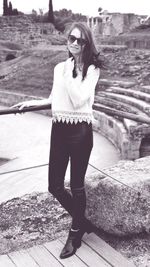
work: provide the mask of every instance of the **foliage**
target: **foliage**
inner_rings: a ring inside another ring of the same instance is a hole
[[[13,8],[12,7],[12,3],[10,1],[9,4],[8,10],[9,14],[12,14]]]
[[[66,25],[66,24],[71,23],[74,21],[70,18],[66,18],[62,19],[64,18],[61,19],[60,17],[55,17],[55,23],[54,24],[56,29],[61,32],[64,32]]]
[[[67,25],[75,21],[79,21],[86,22],[86,16],[85,16],[80,13],[75,13],[75,14],[70,10],[65,9],[61,9],[61,10],[53,12],[53,19],[52,17],[53,22],[51,22],[55,27],[57,31],[64,32],[65,29]],[[50,23],[50,9],[48,12],[44,13],[43,12],[40,8],[39,11],[39,15],[37,11],[33,9],[31,14],[29,15],[31,18],[33,22]],[[50,5],[52,9],[51,8],[51,12],[53,9],[54,8]],[[49,3],[51,2],[52,5],[52,1],[49,2]]]
[[[49,0],[49,6],[48,17],[48,21],[52,23],[54,23],[54,19],[53,6],[52,0]]]
[[[99,15],[101,15],[103,11],[103,8],[101,7],[99,7],[98,10]]]
[[[5,16],[18,15],[19,13],[17,9],[13,9],[12,4],[10,1],[8,6],[8,1],[7,0],[3,0],[3,15]]]
[[[38,15],[37,11],[33,9],[32,8],[32,12],[29,16],[32,20],[34,22],[40,22],[42,18],[40,15]]]
[[[70,11],[72,10],[62,9],[58,11],[54,11],[54,15],[57,17],[64,19],[65,19],[69,18],[70,20],[77,21],[86,21],[86,16],[85,16],[80,13],[72,13],[72,11]]]
[[[3,0],[3,15],[6,16],[8,15],[8,1],[7,0]]]
[[[64,31],[67,25],[75,21],[86,21],[86,16],[82,16],[84,15],[77,13],[75,14],[71,12],[73,11],[65,9],[62,9],[58,11],[54,11],[55,20],[54,23],[56,29],[61,32],[65,32]]]

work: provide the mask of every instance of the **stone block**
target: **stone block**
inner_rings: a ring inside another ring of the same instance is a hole
[[[116,235],[123,236],[135,234],[145,232],[150,233],[150,164],[150,157],[146,157],[132,161],[121,161],[114,166],[106,170],[103,170],[107,175],[102,174],[99,172],[94,173],[93,175],[87,178],[86,188],[87,192],[87,217],[91,220],[93,224],[107,232]],[[106,176],[108,175],[112,177]],[[114,179],[110,178],[113,177]]]

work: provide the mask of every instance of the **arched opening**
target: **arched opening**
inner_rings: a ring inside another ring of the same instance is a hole
[[[5,61],[7,61],[15,59],[17,57],[15,55],[10,53],[9,55],[8,53],[5,59]]]
[[[146,136],[142,139],[139,153],[140,157],[145,157],[150,155],[150,135]]]

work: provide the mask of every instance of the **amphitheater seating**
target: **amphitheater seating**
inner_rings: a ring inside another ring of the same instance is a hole
[[[150,86],[143,86],[139,87],[135,86],[132,82],[111,81],[103,79],[99,84],[96,93],[94,106],[95,112],[94,111],[95,123],[95,130],[102,132],[111,142],[119,148],[121,155],[122,159],[134,159],[139,158],[142,150],[141,145],[143,139],[147,138],[150,132],[150,125],[141,123],[127,118],[122,118],[122,119],[118,116],[114,116],[106,115],[103,111],[102,113],[104,107],[108,107],[119,111],[119,110],[129,114],[129,113],[139,115],[145,118],[149,118],[150,114]],[[101,92],[101,85],[105,85],[106,89]]]

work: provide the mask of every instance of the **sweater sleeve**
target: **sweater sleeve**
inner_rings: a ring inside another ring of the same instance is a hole
[[[57,64],[54,68],[53,76],[53,80],[52,89],[48,99],[49,99],[50,102],[52,102],[53,95],[54,93],[52,92],[59,90],[59,87],[61,86],[60,77],[61,73],[62,75],[62,71],[64,63],[65,62],[61,62]]]
[[[95,88],[99,78],[100,74],[100,69],[95,67],[94,65],[90,65],[88,69],[87,74],[84,80],[82,82],[82,77],[78,77],[78,76],[75,78],[72,77],[72,72],[69,73],[66,78],[66,85],[67,91],[74,108],[79,108],[83,106],[90,98],[94,93],[95,92]]]

